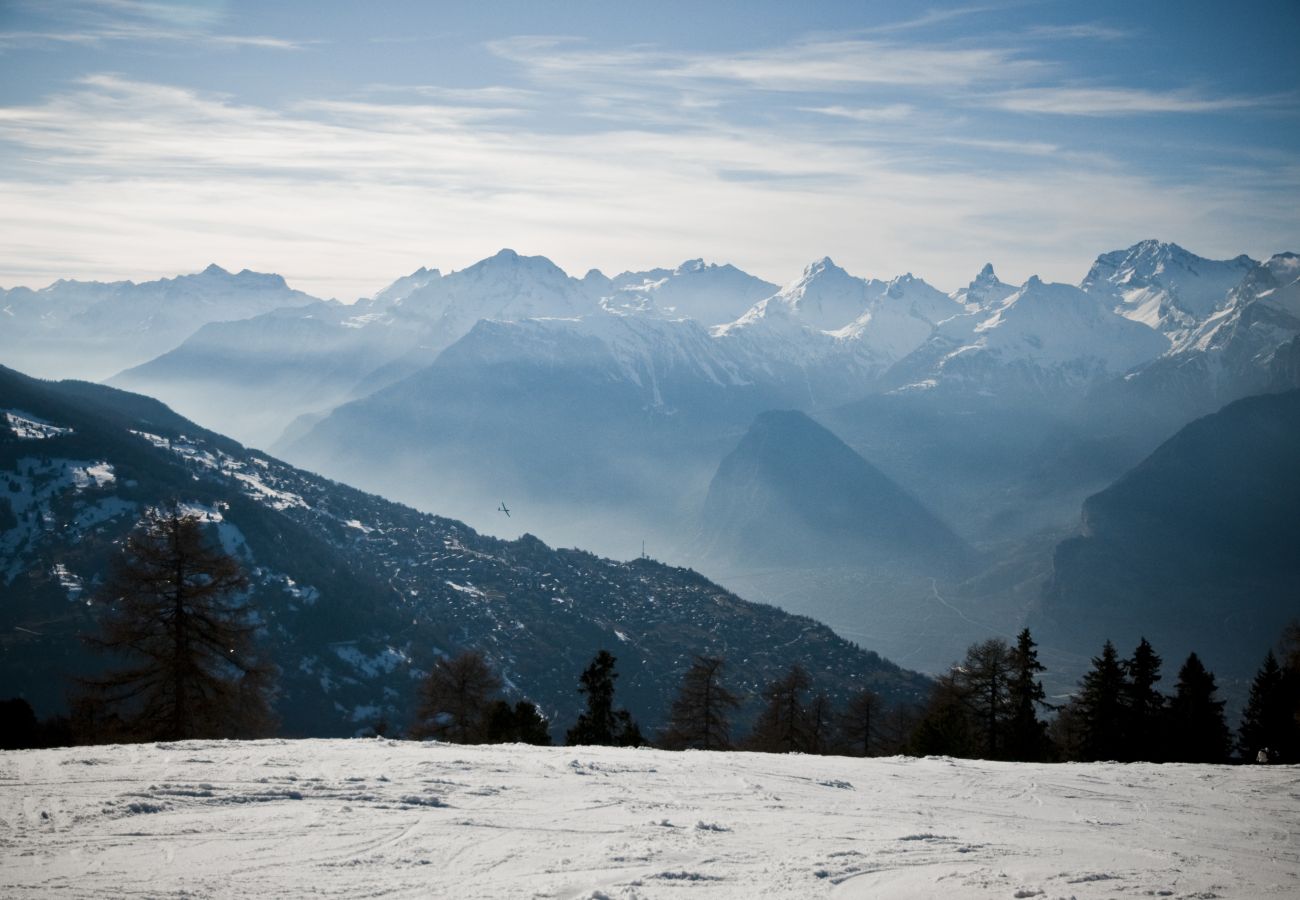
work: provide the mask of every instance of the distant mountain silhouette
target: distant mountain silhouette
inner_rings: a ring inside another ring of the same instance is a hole
[[[1037,613],[1046,635],[1066,636],[1083,651],[1111,637],[1120,647],[1147,636],[1170,661],[1192,649],[1230,677],[1248,677],[1288,620],[1300,614],[1300,409],[1300,390],[1243,399],[1184,427],[1130,472],[1084,503],[1082,535],[1062,542],[1055,553],[1054,574]]]
[[[948,574],[967,567],[971,550],[940,520],[911,495],[811,418],[798,411],[769,411],[759,415],[734,451],[724,459],[711,483],[704,506],[700,550],[704,557],[757,566],[834,564],[839,565],[920,568]]]

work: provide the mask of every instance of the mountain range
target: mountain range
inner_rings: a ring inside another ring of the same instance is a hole
[[[1030,279],[1007,285],[988,264],[966,285],[947,294],[913,275],[862,279],[823,257],[782,288],[727,266],[690,260],[677,267],[573,278],[545,259],[504,251],[456,273],[422,268],[350,306],[265,287],[278,277],[208,272],[154,284],[6,291],[0,312],[32,325],[32,297],[78,296],[27,352],[50,374],[88,345],[79,318],[105,315],[135,290],[145,311],[165,285],[190,279],[240,282],[249,295],[223,309],[200,304],[184,337],[145,316],[119,314],[157,350],[151,359],[130,359],[107,382],[161,399],[198,423],[335,479],[482,529],[528,531],[556,543],[628,558],[645,545],[673,562],[691,562],[756,596],[832,622],[841,633],[909,650],[908,665],[937,672],[951,661],[952,641],[972,640],[1050,609],[1052,621],[1077,624],[1087,591],[1064,588],[1070,543],[1082,530],[1080,512],[1189,424],[1241,398],[1300,387],[1300,259],[1293,253],[1212,261],[1168,243],[1145,241],[1099,256],[1075,286]],[[1072,658],[1095,651],[1092,632],[1063,625],[1052,641]],[[913,629],[910,610],[951,625],[950,641]],[[902,496],[918,528],[881,526],[875,510],[903,510]],[[6,360],[25,359],[9,342],[0,346]],[[504,499],[515,513],[508,523],[495,510]],[[1261,436],[1286,450],[1284,434]],[[1192,479],[1188,494],[1208,489]]]
[[[43,382],[0,367],[0,484],[0,580],[7,601],[0,613],[0,679],[43,711],[60,709],[72,674],[91,672],[108,661],[89,656],[77,636],[95,632],[94,592],[113,554],[145,508],[172,505],[201,518],[250,574],[250,599],[259,612],[261,638],[280,670],[278,706],[289,734],[346,736],[379,721],[405,722],[414,706],[416,681],[440,654],[475,646],[491,659],[512,693],[535,701],[562,727],[578,712],[577,676],[599,648],[610,648],[618,658],[620,699],[652,730],[663,720],[681,674],[698,653],[726,656],[731,689],[751,699],[795,662],[809,669],[819,687],[838,697],[868,686],[895,700],[916,700],[927,681],[855,646],[813,620],[742,600],[693,572],[643,558],[621,563],[577,550],[555,550],[529,534],[509,542],[484,536],[460,522],[422,513],[308,473],[197,426],[152,399],[85,382]]]

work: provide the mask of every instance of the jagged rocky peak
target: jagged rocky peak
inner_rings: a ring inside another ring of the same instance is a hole
[[[1204,321],[1226,303],[1228,294],[1258,263],[1245,254],[1224,260],[1213,260],[1196,255],[1176,244],[1149,239],[1127,248],[1100,255],[1079,285],[1090,294],[1108,297],[1116,312],[1173,336],[1184,333]]]
[[[986,263],[974,279],[966,287],[961,288],[949,295],[951,299],[961,304],[971,312],[990,309],[1002,303],[1016,291],[1015,286],[1002,282],[995,273],[992,263]]]

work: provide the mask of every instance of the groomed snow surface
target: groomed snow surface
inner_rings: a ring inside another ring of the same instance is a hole
[[[939,758],[873,759],[582,748],[474,747],[377,739],[182,743],[0,753],[0,894],[6,897],[375,896],[481,898],[823,897],[1088,898],[1100,897],[1251,898],[1300,896],[1300,767],[1117,764],[1019,765]]]

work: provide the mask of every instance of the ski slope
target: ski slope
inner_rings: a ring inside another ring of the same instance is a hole
[[[0,897],[196,896],[668,898],[837,897],[1088,898],[1106,897],[1255,898],[1300,896],[1300,768],[1120,764],[1018,765],[938,758],[859,759],[589,748],[472,747],[378,739],[183,743],[0,753]]]

